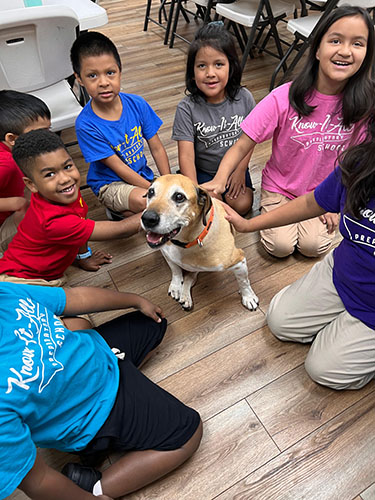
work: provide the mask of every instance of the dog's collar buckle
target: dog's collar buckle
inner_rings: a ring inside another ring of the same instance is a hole
[[[197,242],[199,247],[203,247],[203,241],[200,240],[202,239],[197,238]]]

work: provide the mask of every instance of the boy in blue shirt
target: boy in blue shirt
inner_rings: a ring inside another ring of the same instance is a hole
[[[160,119],[146,101],[140,96],[120,92],[121,84],[121,59],[113,42],[104,35],[97,32],[88,32],[80,35],[71,47],[71,59],[74,72],[79,83],[84,86],[91,98],[76,120],[76,132],[78,141],[85,160],[90,163],[87,180],[94,193],[110,212],[116,212],[125,216],[143,211],[146,206],[145,194],[154,176],[153,171],[148,166],[144,151],[144,138],[146,140],[157,167],[161,175],[170,173],[168,157],[157,133],[162,123]]]
[[[199,445],[202,431],[199,415],[145,377],[138,369],[149,357],[163,339],[167,324],[160,308],[139,295],[92,287],[79,287],[70,289],[54,288],[7,283],[0,283],[0,349],[2,360],[0,367],[0,498],[4,499],[18,487],[30,497],[40,500],[53,499],[65,500],[98,498],[109,500],[136,490],[173,470],[193,454]],[[82,455],[87,460],[98,454],[130,451],[102,473],[94,468],[71,463],[64,467],[62,474],[48,466],[37,452],[37,447],[57,449]],[[56,316],[126,308],[133,307],[138,311],[123,315],[92,330],[69,331]]]

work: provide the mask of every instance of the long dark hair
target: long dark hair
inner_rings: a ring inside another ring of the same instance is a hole
[[[199,96],[205,98],[204,94],[197,87],[194,76],[194,65],[197,52],[203,47],[211,47],[227,56],[229,63],[229,76],[226,88],[227,97],[231,100],[234,100],[241,86],[242,71],[236,50],[234,40],[231,34],[225,29],[223,25],[214,22],[201,27],[197,32],[194,39],[189,48],[187,59],[186,75],[185,76],[186,88],[185,92],[190,94],[194,100]]]
[[[369,121],[367,139],[359,145],[350,148],[341,154],[339,158],[340,167],[342,175],[342,182],[347,191],[347,196],[345,206],[345,210],[356,218],[360,219],[360,210],[365,208],[370,199],[375,197],[375,115],[374,111]]]
[[[292,107],[298,112],[299,116],[308,116],[316,107],[307,105],[306,100],[312,92],[318,76],[319,62],[316,58],[316,54],[322,39],[324,35],[333,23],[344,17],[361,16],[366,24],[368,29],[368,38],[366,55],[359,70],[353,75],[350,78],[346,84],[343,95],[342,104],[343,125],[347,127],[368,117],[370,110],[374,107],[375,93],[375,88],[373,75],[374,71],[374,27],[367,11],[360,7],[347,5],[335,9],[328,15],[318,28],[312,40],[311,45],[305,66],[293,82],[289,91],[289,100]]]

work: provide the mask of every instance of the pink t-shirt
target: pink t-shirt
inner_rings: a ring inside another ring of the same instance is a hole
[[[314,190],[334,169],[338,154],[349,145],[355,126],[345,129],[341,122],[341,95],[325,95],[315,91],[307,101],[309,105],[317,107],[309,116],[299,118],[298,114],[290,104],[288,95],[291,81],[275,89],[256,106],[241,124],[241,128],[257,144],[272,138],[272,154],[262,173],[262,186],[265,190],[282,194],[291,199]],[[361,125],[355,142],[362,140],[366,132],[366,126]]]

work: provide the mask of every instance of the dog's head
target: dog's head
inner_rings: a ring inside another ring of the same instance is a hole
[[[206,226],[206,216],[212,206],[212,201],[208,193],[194,184],[189,178],[179,174],[163,175],[156,179],[151,185],[146,193],[147,201],[147,207],[143,213],[141,219],[141,224],[146,233],[147,242],[151,248],[157,248],[161,246],[178,235],[182,229],[200,220]]]

